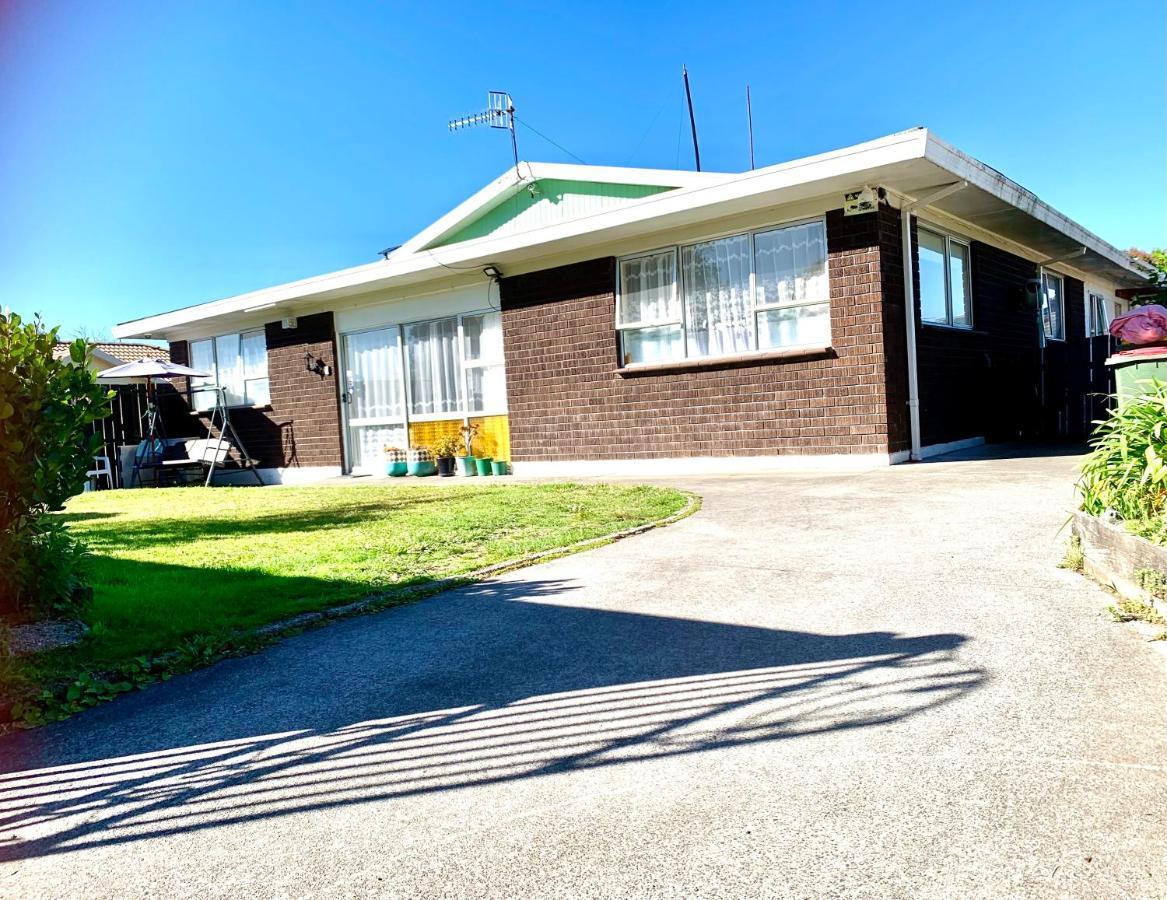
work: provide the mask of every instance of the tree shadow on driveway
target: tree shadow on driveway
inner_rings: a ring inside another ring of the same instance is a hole
[[[0,859],[17,859],[156,838],[304,812],[506,782],[895,722],[965,695],[985,681],[984,671],[963,666],[955,653],[965,639],[953,633],[911,637],[888,633],[820,634],[566,605],[574,583],[515,579],[476,584],[409,607],[347,621],[285,641],[257,656],[230,660],[67,721],[0,741],[0,815]]]

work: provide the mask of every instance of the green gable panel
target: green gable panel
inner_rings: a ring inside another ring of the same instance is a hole
[[[676,189],[668,186],[623,184],[546,179],[535,183],[536,193],[525,188],[486,211],[454,232],[433,242],[432,246],[442,246],[488,236],[498,236],[540,228],[625,205],[648,196]]]

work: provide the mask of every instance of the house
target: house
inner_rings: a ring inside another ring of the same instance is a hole
[[[162,347],[151,344],[115,341],[90,342],[90,367],[96,374],[116,366],[146,358],[154,358],[169,359],[169,351],[167,347]],[[54,359],[70,359],[70,341],[56,341],[53,350]]]
[[[993,169],[919,128],[830,152],[738,174],[521,163],[377,262],[121,324],[117,336],[168,340],[173,358],[212,373],[184,393],[195,414],[209,406],[207,386],[224,387],[236,428],[273,479],[292,480],[379,470],[382,446],[422,446],[472,420],[481,426],[477,453],[512,460],[516,472],[533,474],[765,470],[809,464],[860,467],[904,461],[988,440],[1084,436],[1107,381],[1107,321],[1124,306],[1120,294],[1144,278],[1122,252]]]

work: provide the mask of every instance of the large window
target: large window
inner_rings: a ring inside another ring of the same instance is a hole
[[[737,354],[774,348],[829,344],[830,340],[829,300],[825,224],[819,220],[791,226],[745,233],[622,259],[619,264],[616,322],[624,365],[631,365]]]
[[[447,418],[465,413],[503,412],[506,408],[505,381],[500,315],[496,313],[481,313],[405,325],[403,329],[408,376],[410,418]]]
[[[966,328],[972,327],[971,305],[970,249],[968,244],[952,237],[921,227],[918,231],[919,280],[922,322]]]
[[[1047,272],[1042,272],[1041,285],[1040,308],[1045,339],[1065,341],[1064,295],[1063,280],[1060,276]]]
[[[190,343],[190,367],[196,370],[208,372],[208,377],[190,379],[192,405],[197,410],[210,410],[216,403],[216,388],[222,388],[225,402],[228,406],[249,405],[267,405],[270,401],[266,346],[264,332],[257,330],[240,333],[229,334]]]

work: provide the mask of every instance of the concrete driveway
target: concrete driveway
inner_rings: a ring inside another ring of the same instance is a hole
[[[1167,895],[1167,672],[1156,646],[1102,616],[1107,595],[1059,568],[1074,460],[1061,455],[1033,458],[952,460],[860,474],[700,479],[685,483],[706,498],[701,513],[677,525],[403,608],[304,634],[251,658],[229,661],[56,725],[0,743],[0,896],[314,896],[1151,897]]]

